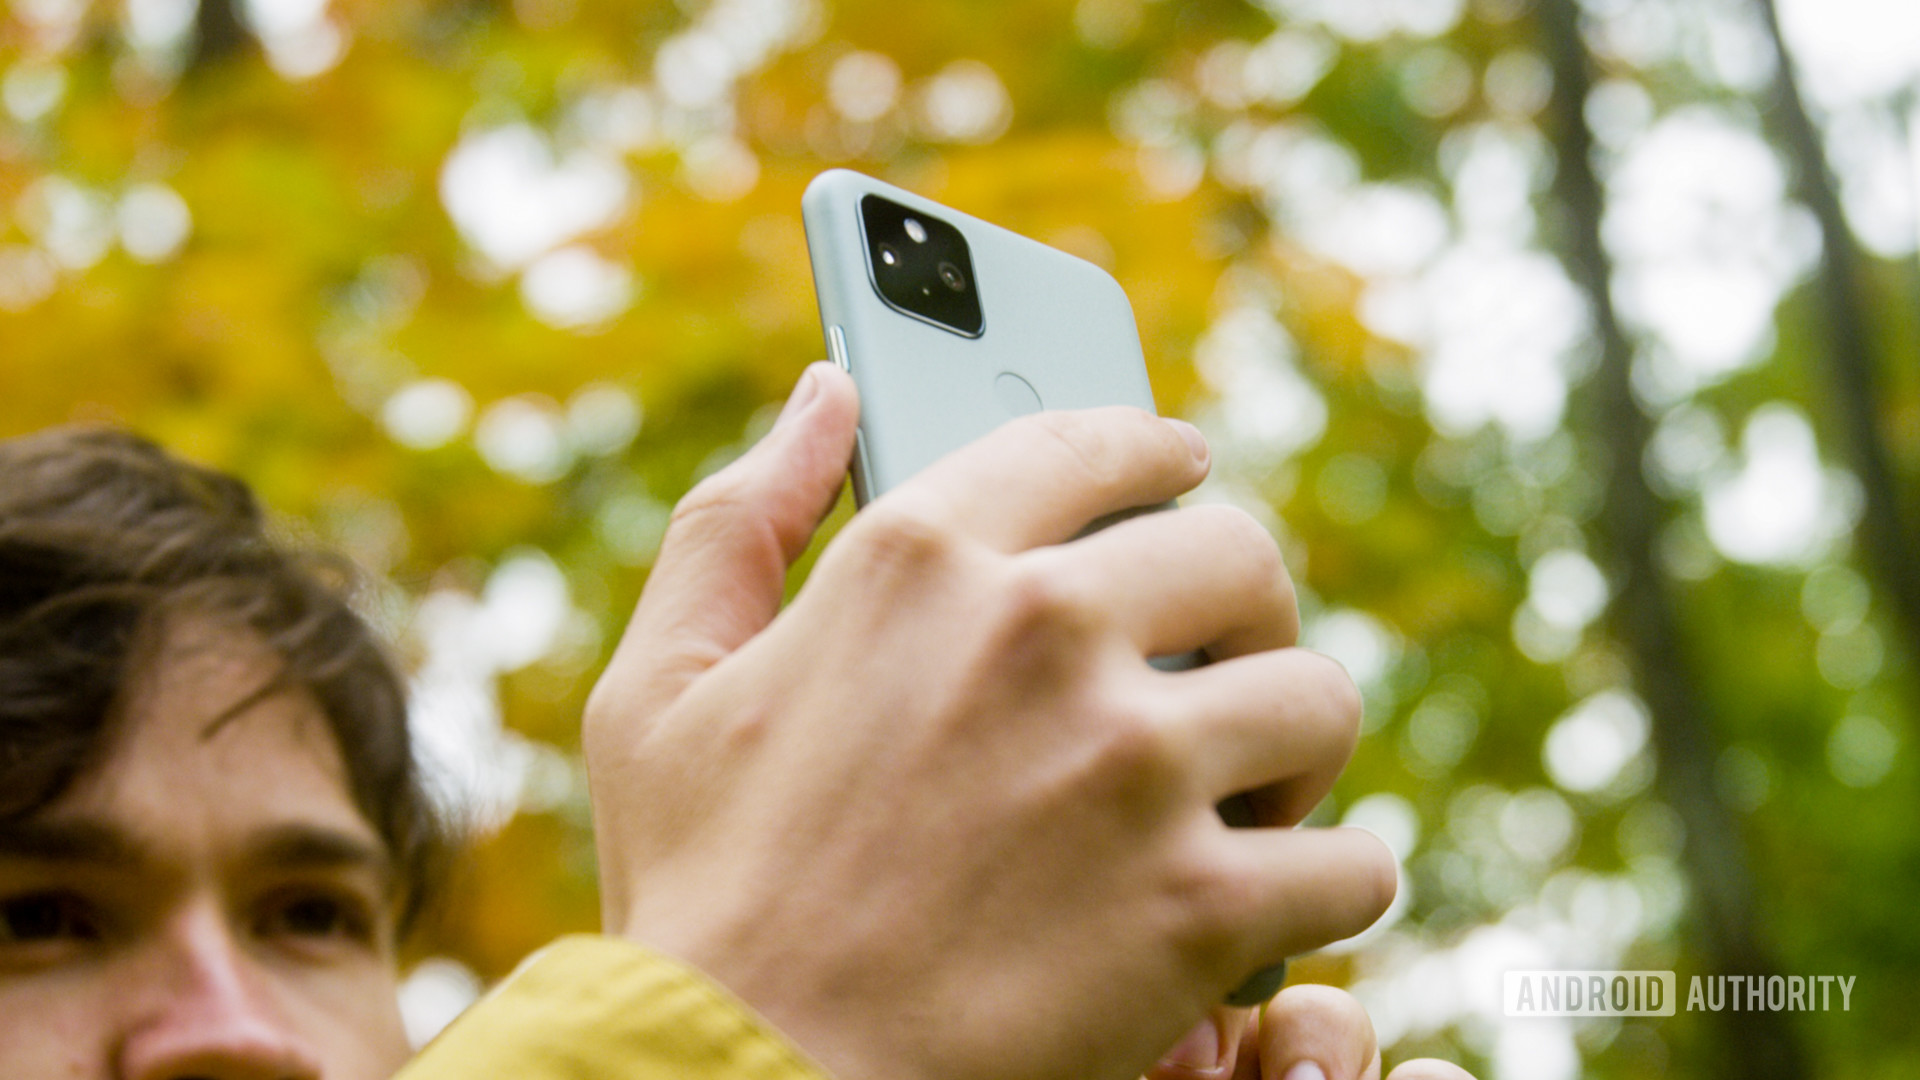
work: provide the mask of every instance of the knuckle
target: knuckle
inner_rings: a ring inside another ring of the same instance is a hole
[[[857,517],[846,530],[850,545],[860,550],[864,564],[877,570],[896,569],[918,570],[947,561],[956,543],[956,537],[921,509],[901,500],[881,500]]]
[[[656,728],[656,716],[636,715],[629,689],[603,680],[590,691],[582,713],[581,736],[582,749],[591,772],[603,774],[622,771],[631,765],[636,749]]]
[[[1108,491],[1123,485],[1129,466],[1128,448],[1131,443],[1157,438],[1162,441],[1177,439],[1170,429],[1161,434],[1150,429],[1167,427],[1142,410],[1126,408],[1105,410],[1098,415],[1077,411],[1044,412],[1034,417],[1035,428],[1044,436],[1064,449],[1068,458],[1097,490]]]
[[[1331,680],[1329,689],[1331,714],[1338,718],[1341,728],[1346,735],[1346,747],[1349,754],[1357,744],[1363,720],[1364,700],[1360,690],[1344,669],[1340,668],[1336,679]]]
[[[1309,651],[1305,652],[1320,669],[1313,681],[1319,690],[1320,698],[1317,712],[1334,723],[1345,736],[1349,751],[1357,744],[1364,708],[1364,700],[1360,690],[1344,666],[1337,660],[1323,653]]]
[[[1264,583],[1270,583],[1284,590],[1291,600],[1292,586],[1277,541],[1251,514],[1238,507],[1215,504],[1204,508],[1212,514],[1222,542],[1231,548],[1239,563],[1246,567],[1248,574]]]
[[[589,752],[613,740],[615,725],[613,690],[603,679],[590,690],[582,710],[582,742]]]
[[[1109,692],[1085,698],[1080,712],[1090,730],[1083,744],[1087,747],[1078,767],[1085,773],[1077,787],[1095,802],[1115,808],[1124,818],[1142,825],[1163,820],[1189,797],[1193,783],[1185,745],[1174,728],[1124,693]]]
[[[983,626],[988,657],[1005,672],[1016,672],[1035,687],[1054,694],[1071,685],[1080,685],[1102,626],[1096,606],[1064,575],[1047,573],[1046,560],[1032,556],[1007,563],[984,594],[988,598]]]
[[[1181,755],[1175,739],[1168,729],[1137,709],[1116,708],[1108,711],[1105,736],[1101,746],[1101,758],[1106,771],[1128,790],[1136,793],[1144,801],[1155,801],[1174,790],[1182,774]]]
[[[1169,898],[1184,915],[1180,943],[1195,967],[1212,970],[1239,964],[1248,928],[1256,923],[1262,914],[1255,888],[1245,876],[1234,873],[1225,862],[1194,860],[1184,866],[1174,879]]]
[[[1278,541],[1266,526],[1243,508],[1222,505],[1216,509],[1220,516],[1220,529],[1247,576],[1250,587],[1260,590],[1275,623],[1274,630],[1277,644],[1290,645],[1297,642],[1299,634],[1298,597]]]
[[[604,677],[592,686],[585,701],[582,713],[584,725],[591,729],[610,724],[617,711],[622,691],[612,678]]]
[[[1053,559],[1037,555],[1014,562],[1006,578],[1004,593],[1005,614],[1010,624],[1023,629],[1059,630],[1086,626],[1092,622],[1095,606],[1091,599],[1077,583],[1076,575]]]
[[[1397,860],[1393,852],[1380,837],[1370,832],[1355,829],[1369,850],[1363,869],[1356,877],[1356,888],[1364,898],[1364,906],[1360,909],[1365,915],[1365,925],[1369,925],[1388,909],[1397,894],[1399,882]]]
[[[669,516],[668,535],[703,534],[727,527],[749,503],[746,481],[731,469],[724,469],[700,481],[677,502]]]

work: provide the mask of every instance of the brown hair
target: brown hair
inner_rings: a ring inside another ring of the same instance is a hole
[[[177,459],[146,439],[111,430],[60,429],[0,442],[0,827],[27,818],[57,799],[105,754],[121,700],[167,618],[207,615],[257,632],[284,663],[275,685],[308,689],[321,704],[346,764],[353,799],[386,842],[394,861],[401,926],[412,922],[447,852],[446,834],[424,791],[409,739],[404,685],[394,663],[346,598],[355,576],[345,561],[273,542],[258,502],[242,480]]]

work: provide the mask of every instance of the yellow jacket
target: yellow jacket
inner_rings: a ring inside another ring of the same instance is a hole
[[[471,1080],[480,1076],[519,1080],[708,1080],[832,1080],[826,1073],[753,1011],[699,971],[621,939],[583,935],[563,938],[528,959],[514,974],[460,1017],[401,1071],[396,1080]]]

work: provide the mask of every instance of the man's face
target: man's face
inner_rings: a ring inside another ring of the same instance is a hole
[[[264,646],[247,636],[184,623],[133,689],[128,710],[104,758],[58,800],[22,824],[0,829],[0,1061],[8,1078],[98,1080],[372,1080],[389,1076],[409,1053],[398,1012],[387,851],[349,796],[343,759],[317,703],[303,690],[274,693],[215,723],[269,680],[277,668]]]

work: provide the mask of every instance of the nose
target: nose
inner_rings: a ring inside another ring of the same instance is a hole
[[[270,975],[251,957],[219,911],[197,909],[181,913],[156,947],[153,999],[145,1005],[120,1050],[117,1074],[121,1080],[317,1080],[320,1072],[317,1055],[292,1028],[273,999]]]

